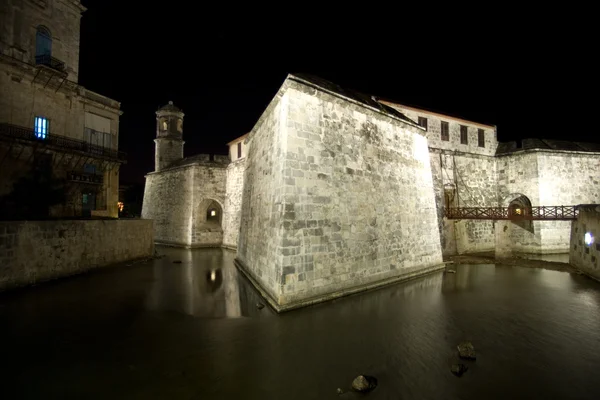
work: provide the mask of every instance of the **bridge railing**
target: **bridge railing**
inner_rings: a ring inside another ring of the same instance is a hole
[[[578,211],[576,206],[536,206],[527,208],[505,207],[469,207],[447,208],[444,215],[449,219],[470,219],[493,220],[571,220],[576,219],[578,215]]]

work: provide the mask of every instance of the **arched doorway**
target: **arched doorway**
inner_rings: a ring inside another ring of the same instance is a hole
[[[510,202],[508,206],[509,217],[511,222],[532,233],[534,233],[534,229],[533,222],[531,218],[532,207],[531,202],[527,196],[521,194]]]
[[[203,199],[198,205],[195,211],[195,215],[191,241],[192,247],[216,247],[221,246],[222,242],[223,231],[222,227],[223,209],[221,205],[216,199]]]
[[[496,257],[500,258],[522,253],[539,253],[541,246],[541,238],[539,232],[536,232],[534,221],[531,219],[532,213],[532,204],[530,199],[525,195],[521,193],[511,193],[503,198],[501,205],[508,208],[508,220],[498,220],[495,224],[496,241],[495,245],[496,251]]]

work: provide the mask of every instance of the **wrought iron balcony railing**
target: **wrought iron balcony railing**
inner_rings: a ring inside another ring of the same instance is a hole
[[[576,206],[536,206],[529,208],[493,207],[469,207],[449,208],[445,210],[445,216],[449,219],[471,219],[494,220],[572,220],[577,218],[578,214],[578,210]]]
[[[72,172],[68,174],[70,182],[71,181],[76,182],[96,184],[102,184],[103,182],[103,176],[99,174],[98,174]]]
[[[60,71],[64,71],[65,69],[65,63],[55,58],[50,55],[40,55],[35,57],[36,64],[39,65],[44,65],[55,70]]]
[[[120,162],[126,162],[126,153],[101,146],[91,144],[82,140],[73,139],[51,133],[44,138],[37,138],[33,129],[23,127],[9,124],[0,124],[0,139],[19,139],[29,141],[33,144],[44,145],[53,147],[60,151],[72,151],[81,152],[91,157],[98,158],[108,159]]]

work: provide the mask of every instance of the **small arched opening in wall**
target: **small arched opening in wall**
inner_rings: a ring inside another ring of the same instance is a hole
[[[208,205],[206,209],[206,223],[212,225],[219,226],[220,228],[222,221],[222,208],[219,203],[214,200],[212,200]]]
[[[533,222],[531,218],[532,214],[532,205],[530,199],[526,196],[520,193],[513,193],[506,197],[503,204],[508,207],[508,213],[511,223],[516,225],[534,234],[534,229]]]
[[[222,227],[223,209],[221,203],[214,199],[207,198],[202,200],[198,205],[196,211],[196,215],[194,227],[192,235],[192,245],[200,247],[211,247],[220,246],[222,243],[222,237],[223,231]]]

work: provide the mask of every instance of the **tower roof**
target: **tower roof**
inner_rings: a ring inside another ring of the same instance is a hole
[[[172,101],[169,101],[167,105],[165,105],[157,110],[160,111],[168,111],[177,112],[181,112],[182,110],[174,105]]]

